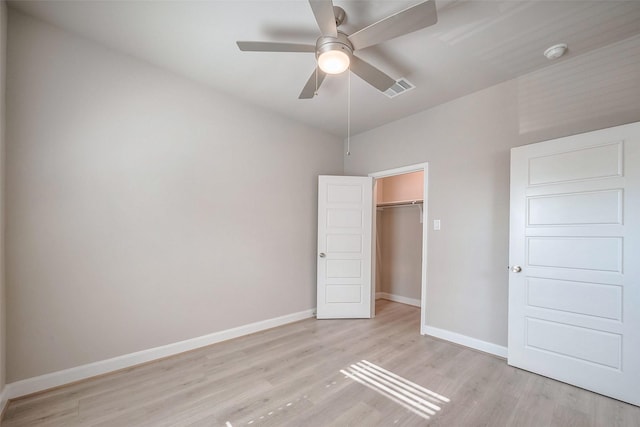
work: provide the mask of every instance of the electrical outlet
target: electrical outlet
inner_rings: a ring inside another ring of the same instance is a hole
[[[436,230],[440,230],[441,228],[441,221],[438,219],[437,219],[433,221],[433,229]]]

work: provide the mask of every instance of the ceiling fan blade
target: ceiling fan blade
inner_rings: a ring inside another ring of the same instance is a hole
[[[383,92],[393,86],[396,82],[395,80],[377,68],[355,56],[351,57],[350,69],[361,78],[380,91]]]
[[[434,0],[429,0],[392,15],[364,28],[348,37],[354,48],[354,50],[366,48],[402,35],[410,33],[437,23],[437,12]]]
[[[299,99],[312,99],[315,95],[317,87],[319,88],[324,79],[326,75],[318,66],[311,75],[304,87],[299,96]],[[317,81],[316,78],[316,72],[317,74]]]
[[[323,35],[328,36],[337,37],[337,31],[336,20],[334,12],[332,0],[308,0],[322,34]]]
[[[241,51],[270,52],[315,52],[316,49],[315,45],[292,43],[271,42],[251,41],[236,41],[237,44]]]
[[[318,32],[316,28],[293,27],[285,28],[275,25],[267,25],[263,26],[263,33],[267,35],[269,39],[284,40],[316,40],[318,37]]]

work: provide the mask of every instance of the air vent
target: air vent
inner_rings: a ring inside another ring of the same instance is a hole
[[[383,93],[390,98],[393,98],[397,96],[407,92],[415,88],[415,85],[414,85],[404,78],[400,78],[392,87],[388,89]]]

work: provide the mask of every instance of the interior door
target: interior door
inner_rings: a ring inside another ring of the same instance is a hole
[[[371,284],[372,210],[373,178],[367,177],[319,176],[318,227],[317,299],[317,319],[336,318],[369,318],[373,316],[374,297]]]
[[[636,123],[516,148],[511,153],[511,200],[508,364],[528,370],[640,406],[640,123]]]

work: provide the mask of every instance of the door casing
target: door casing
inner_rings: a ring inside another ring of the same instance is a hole
[[[423,194],[423,220],[422,245],[421,300],[421,312],[420,333],[426,336],[426,328],[427,320],[426,316],[427,298],[427,255],[428,231],[429,227],[428,220],[428,164],[427,162],[407,166],[370,173],[367,175],[377,180],[382,178],[410,173],[424,171]],[[375,315],[375,295],[376,273],[376,258],[375,249],[372,252],[372,269],[371,273],[372,299],[372,311]],[[377,231],[375,210],[377,204],[375,187],[374,185],[373,202],[373,210],[372,219],[373,223],[372,230],[372,248],[376,248]]]

